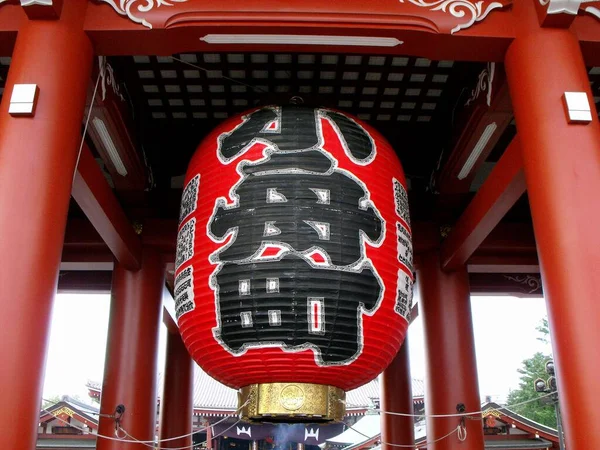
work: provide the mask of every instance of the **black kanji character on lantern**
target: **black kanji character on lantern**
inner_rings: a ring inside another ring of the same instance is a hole
[[[368,164],[375,155],[375,145],[367,132],[353,120],[335,112],[287,106],[279,109],[265,108],[252,114],[236,129],[220,137],[218,151],[221,161],[227,162],[242,153],[258,140],[269,144],[266,156],[257,162],[241,161],[236,168],[243,178],[231,190],[233,205],[220,198],[207,227],[211,237],[220,241],[233,232],[228,244],[210,259],[221,264],[211,280],[218,306],[218,326],[213,332],[224,347],[234,354],[240,354],[250,347],[276,345],[295,351],[310,347],[315,349],[320,364],[339,365],[353,360],[362,348],[362,312],[374,312],[384,291],[379,276],[365,261],[365,239],[377,244],[383,238],[385,223],[370,200],[370,195],[363,183],[349,172],[339,169],[335,160],[323,147],[320,118],[328,117],[349,158],[356,164]],[[270,246],[287,249],[285,255],[277,259],[261,259],[263,250]],[[317,261],[309,256],[315,250],[319,250],[326,261]]]
[[[216,275],[215,280],[218,287],[219,327],[215,332],[220,341],[234,354],[239,354],[251,346],[275,344],[294,350],[312,346],[318,348],[322,364],[339,364],[352,360],[360,349],[362,342],[357,337],[362,335],[357,318],[361,307],[367,312],[371,312],[378,304],[382,289],[377,277],[370,267],[364,267],[357,271],[330,270],[311,267],[303,258],[288,253],[279,261],[249,263],[245,264],[224,263]],[[352,292],[347,292],[347,286],[352,286]]]
[[[231,230],[237,228],[237,235],[229,247],[219,253],[220,261],[242,261],[254,256],[267,244],[275,242],[285,244],[293,250],[303,252],[318,246],[327,253],[330,263],[337,266],[347,266],[358,262],[363,257],[362,234],[375,243],[382,235],[382,221],[372,206],[366,203],[367,193],[362,185],[345,173],[332,169],[332,161],[321,152],[314,150],[305,152],[287,153],[275,153],[266,162],[244,166],[243,172],[247,175],[234,192],[238,199],[235,207],[219,206],[210,223],[210,232],[220,240]]]
[[[369,161],[374,155],[375,145],[371,137],[361,126],[351,119],[340,113],[326,110],[315,110],[291,105],[275,108],[263,108],[249,115],[248,119],[230,133],[222,136],[219,147],[220,157],[228,161],[242,152],[253,142],[257,140],[269,141],[280,152],[312,149],[317,147],[319,143],[318,131],[320,116],[326,116],[332,121],[343,143],[352,157],[358,161]]]

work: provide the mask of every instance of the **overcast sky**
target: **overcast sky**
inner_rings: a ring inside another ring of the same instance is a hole
[[[519,377],[517,371],[522,361],[538,351],[550,353],[549,347],[536,339],[540,334],[535,329],[546,314],[544,299],[538,298],[490,297],[476,296],[471,298],[481,397],[491,395],[495,401],[504,401],[510,389],[518,387]],[[88,379],[102,382],[109,311],[109,296],[97,294],[62,294],[57,296],[54,307],[50,342],[44,388],[44,398],[63,395],[77,395],[83,400],[88,400],[85,384]],[[410,345],[411,367],[413,377],[423,379],[425,375],[424,364],[422,327],[420,317],[410,327]],[[162,326],[159,359],[159,371],[163,371],[166,329]]]

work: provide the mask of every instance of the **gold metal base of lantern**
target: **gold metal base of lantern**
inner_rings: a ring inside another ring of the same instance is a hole
[[[339,388],[326,385],[292,382],[294,383],[268,383],[254,384],[241,388],[238,393],[238,403],[242,420],[257,421],[329,422],[342,420],[345,414],[345,392]]]

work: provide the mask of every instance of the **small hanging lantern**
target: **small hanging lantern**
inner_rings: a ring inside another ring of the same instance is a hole
[[[404,339],[412,296],[412,246],[405,178],[395,152],[379,134],[365,124],[338,111],[290,105],[264,107],[226,121],[202,142],[189,165],[181,204],[176,263],[175,303],[180,331],[191,355],[206,372],[228,386],[238,389],[243,418],[253,420],[297,420],[307,422],[341,420],[345,410],[345,392],[372,380],[390,363]]]

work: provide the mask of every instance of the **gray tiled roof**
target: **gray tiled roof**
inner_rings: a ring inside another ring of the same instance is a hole
[[[551,448],[553,444],[545,439],[537,439],[523,440],[496,440],[498,441],[490,440],[485,442],[485,449],[493,449],[497,448],[506,449],[534,449]]]
[[[45,439],[42,437],[38,437],[36,449],[57,449],[59,450],[71,448],[78,449],[86,448],[95,449],[96,447],[96,439]]]
[[[234,410],[237,406],[237,391],[225,386],[214,379],[204,372],[197,364],[195,368],[194,391],[194,408],[203,409],[225,410],[229,409]],[[348,409],[352,409],[365,408],[373,405],[372,399],[379,399],[380,393],[379,380],[376,379],[364,385],[347,393],[347,403]],[[424,394],[424,386],[422,380],[413,380],[413,397],[422,397]]]

